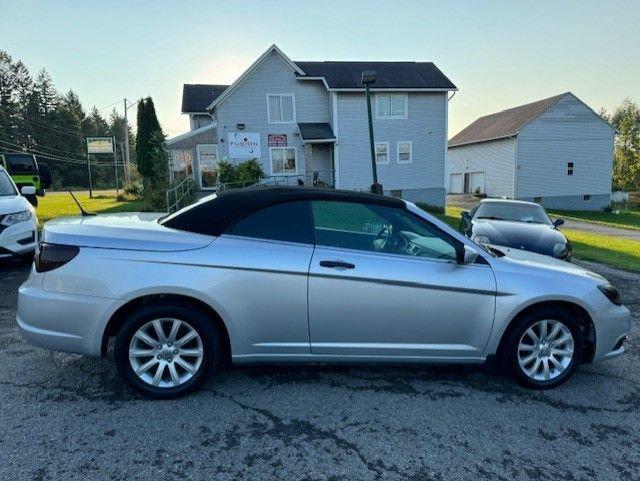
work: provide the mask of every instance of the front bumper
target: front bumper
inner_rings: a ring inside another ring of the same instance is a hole
[[[31,219],[27,221],[18,223],[7,227],[3,226],[0,235],[0,258],[7,258],[16,255],[26,254],[35,251],[38,243],[38,236],[37,223]]]
[[[625,349],[624,342],[630,333],[631,327],[631,312],[624,306],[616,306],[611,303],[611,307],[601,312],[594,321],[596,336],[596,347],[593,360],[595,362],[616,357],[624,353]]]
[[[31,277],[19,288],[18,304],[16,320],[22,336],[28,343],[48,349],[96,356],[100,356],[102,336],[114,299],[109,299],[45,291],[41,286],[42,282],[41,275],[35,274],[32,267]]]

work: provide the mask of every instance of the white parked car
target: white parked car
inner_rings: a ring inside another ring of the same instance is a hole
[[[47,348],[98,356],[106,354],[109,339],[115,337],[115,361],[122,378],[138,391],[154,397],[172,397],[192,391],[226,359],[235,363],[278,362],[343,362],[482,363],[495,357],[520,383],[537,388],[551,388],[569,379],[580,363],[598,361],[622,354],[631,319],[614,287],[600,276],[565,262],[529,252],[514,252],[507,257],[501,251],[485,249],[412,204],[399,199],[363,193],[303,188],[243,188],[206,198],[164,219],[152,214],[127,214],[59,219],[46,224],[31,275],[19,290],[17,322],[26,341]]]
[[[23,196],[28,195],[35,195],[35,186],[23,186],[20,193],[15,184],[4,168],[0,165],[0,259],[13,258],[18,258],[27,262],[31,262],[38,242],[38,232],[37,219],[34,206]]]

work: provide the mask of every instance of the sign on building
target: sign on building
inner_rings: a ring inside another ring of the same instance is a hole
[[[249,159],[254,158],[258,159],[261,157],[260,133],[253,133],[235,132],[228,134],[229,153],[229,157],[235,159]]]
[[[87,154],[113,154],[114,152],[113,138],[109,137],[89,137],[85,140],[87,141]]]
[[[287,134],[268,134],[268,146],[271,147],[286,147],[287,145]]]

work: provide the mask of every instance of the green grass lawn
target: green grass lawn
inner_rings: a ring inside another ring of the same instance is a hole
[[[618,214],[614,213],[609,213],[602,211],[568,211],[554,210],[549,212],[551,216],[575,220],[587,221],[617,227],[633,229],[640,229],[640,210],[634,210],[620,211]]]
[[[99,213],[139,211],[143,202],[139,200],[129,201],[117,201],[115,191],[93,191],[93,198],[89,198],[89,191],[84,192],[74,192],[75,196],[86,211]],[[45,196],[38,198],[39,204],[36,211],[40,225],[47,221],[58,217],[80,215],[80,211],[68,192],[47,192]]]
[[[575,259],[593,261],[631,271],[640,272],[640,242],[628,239],[574,230],[562,229],[564,233],[572,244]],[[445,214],[436,216],[458,230],[460,219],[460,214],[463,209],[456,207],[446,207]]]

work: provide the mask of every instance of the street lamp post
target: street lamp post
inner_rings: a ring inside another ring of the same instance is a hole
[[[367,104],[368,123],[370,144],[371,159],[373,182],[371,186],[371,193],[383,194],[383,189],[382,185],[378,183],[377,172],[375,148],[374,136],[372,118],[370,85],[375,83],[377,78],[377,71],[364,71],[362,74],[362,83],[365,87],[366,100]]]

